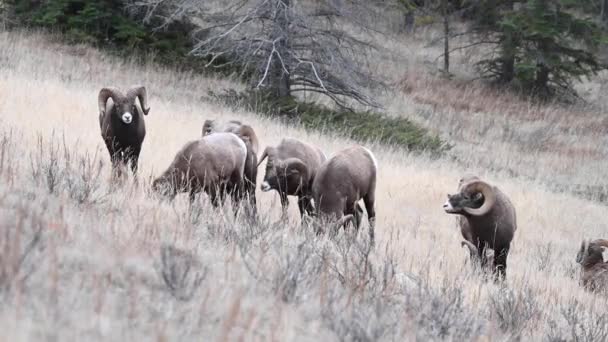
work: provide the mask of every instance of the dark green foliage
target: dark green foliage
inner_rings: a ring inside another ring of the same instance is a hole
[[[606,67],[598,59],[596,52],[599,46],[606,41],[606,37],[600,25],[592,19],[568,9],[574,0],[529,0],[516,8],[511,0],[484,0],[478,6],[478,18],[473,25],[480,38],[479,41],[485,41],[493,45],[497,53],[489,58],[481,61],[478,66],[483,76],[496,79],[506,83],[516,83],[522,90],[529,91],[541,98],[546,98],[556,94],[574,95],[573,82],[596,74]]]
[[[137,13],[126,12],[124,0],[54,0],[38,1],[14,0],[10,2],[18,21],[17,24],[21,26],[38,27],[61,32],[69,42],[78,43],[86,43],[97,46],[108,47],[121,54],[152,54],[157,57],[157,61],[166,63],[187,62],[189,66],[193,66],[194,60],[186,60],[191,47],[189,35],[192,26],[185,22],[178,22],[158,31],[152,29],[156,23],[143,24]]]
[[[222,93],[215,93],[211,92],[209,97],[213,100],[237,107],[244,107],[264,115],[279,118],[289,123],[298,124],[307,129],[326,131],[344,136],[360,142],[376,142],[387,145],[394,145],[413,151],[425,151],[437,155],[449,150],[451,146],[426,130],[405,118],[388,116],[368,111],[359,112],[346,110],[334,110],[321,105],[307,102],[301,102],[292,97],[277,100],[258,91],[237,92],[233,90],[227,90]]]

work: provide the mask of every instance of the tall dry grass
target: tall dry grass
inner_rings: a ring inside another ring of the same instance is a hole
[[[252,124],[264,145],[277,144],[283,136],[291,136],[317,144],[330,154],[353,143],[279,124],[243,111],[231,111],[200,100],[206,90],[238,85],[225,81],[174,73],[154,65],[141,66],[111,58],[87,47],[64,47],[39,34],[2,32],[0,36],[0,290],[0,329],[7,340],[208,340],[229,341],[342,340],[500,340],[595,341],[607,338],[606,298],[584,292],[577,283],[578,269],[573,261],[581,238],[608,236],[605,207],[570,194],[549,192],[539,182],[544,176],[559,181],[559,169],[551,173],[551,165],[536,157],[540,170],[536,178],[511,177],[498,166],[508,164],[516,171],[528,170],[526,151],[509,150],[509,142],[487,145],[497,127],[473,135],[474,127],[458,127],[460,115],[441,106],[434,113],[439,128],[453,125],[452,132],[467,131],[454,138],[458,158],[433,159],[409,154],[396,148],[370,145],[380,164],[377,194],[377,247],[371,251],[363,234],[342,233],[333,239],[318,235],[300,222],[295,205],[291,205],[289,220],[280,221],[280,202],[275,194],[259,193],[259,222],[252,224],[224,209],[213,210],[203,195],[192,208],[184,195],[172,202],[162,201],[149,193],[150,179],[167,167],[176,152],[186,141],[197,138],[205,118],[236,118]],[[502,188],[516,204],[519,225],[509,260],[509,280],[503,285],[493,284],[469,267],[453,217],[441,212],[446,193],[454,190],[460,175],[473,170]],[[105,85],[127,86],[136,82],[147,85],[151,110],[146,120],[148,131],[140,160],[140,181],[111,184],[108,158],[98,131],[96,94]],[[419,103],[411,104],[405,94],[390,105],[406,113],[416,113]],[[556,152],[553,158],[567,168],[580,169],[581,158],[562,157]],[[505,119],[504,125],[521,137],[534,124],[518,125]],[[602,179],[599,163],[587,168],[581,179]],[[495,153],[481,153],[492,145]],[[555,139],[569,139],[567,132]],[[479,136],[474,144],[467,139]]]

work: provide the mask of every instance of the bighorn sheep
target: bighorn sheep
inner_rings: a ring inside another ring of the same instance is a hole
[[[374,244],[375,204],[375,194],[377,171],[377,162],[370,150],[360,146],[354,146],[338,152],[333,157],[329,159],[319,168],[313,181],[312,191],[317,213],[339,219],[344,216],[352,215],[355,222],[356,230],[360,226],[363,210],[357,202],[362,198],[368,214],[370,242]]]
[[[288,195],[298,196],[298,204],[301,215],[308,214],[313,214],[312,197],[312,187],[314,178],[317,171],[323,162],[327,159],[324,153],[318,148],[293,138],[284,138],[277,147],[270,146],[265,149],[258,163],[258,167],[266,157],[268,158],[264,180],[260,187],[262,191],[266,192],[274,189],[278,191],[283,209],[284,211],[288,205]]]
[[[125,166],[130,162],[133,173],[136,174],[138,166],[138,161],[143,141],[146,133],[144,119],[143,115],[147,115],[151,109],[147,106],[147,97],[146,88],[142,86],[134,86],[126,92],[126,95],[116,88],[110,87],[102,88],[98,95],[99,121],[101,133],[111,158],[113,169],[117,175],[121,175],[120,162]],[[136,103],[136,97],[140,100],[141,109]],[[107,102],[109,98],[113,99],[111,103]]]
[[[240,121],[235,120],[231,120],[224,124],[220,123],[215,120],[206,120],[203,125],[202,130],[202,135],[203,137],[215,132],[228,132],[233,133],[240,137],[247,147],[247,156],[244,171],[245,191],[249,197],[250,203],[255,213],[256,207],[256,195],[255,197],[257,174],[257,169],[258,161],[257,154],[259,150],[259,144],[257,136],[251,126],[242,124]]]
[[[576,262],[582,266],[581,283],[587,290],[595,292],[604,292],[608,293],[608,240],[598,239],[593,241],[585,240],[582,243],[576,258]]]
[[[231,194],[234,201],[238,202],[242,196],[243,182],[243,174],[247,152],[247,148],[241,139],[231,133],[216,133],[188,143],[180,150],[167,170],[153,182],[152,189],[156,192],[173,197],[179,192],[189,192],[191,202],[199,191],[203,191],[208,194],[213,205],[217,207],[225,197],[226,194]]]
[[[485,255],[487,247],[494,250],[493,265],[494,272],[502,278],[506,277],[507,259],[510,245],[517,227],[515,209],[507,196],[496,187],[482,181],[477,176],[468,176],[461,179],[459,183],[458,193],[454,195],[448,195],[448,199],[442,207],[447,213],[462,215],[458,220],[463,238],[477,248],[477,254],[484,268],[488,260]]]

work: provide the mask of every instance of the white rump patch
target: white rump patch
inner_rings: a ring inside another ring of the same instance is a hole
[[[449,211],[454,209],[450,202],[448,201],[450,200],[446,201],[443,205],[443,209],[446,211]]]
[[[271,190],[271,188],[267,181],[265,181],[261,184],[260,189],[264,192],[266,192]]]
[[[370,156],[373,162],[374,166],[377,172],[378,168],[378,163],[374,155],[368,148],[364,147],[363,148]]]
[[[608,248],[606,247],[601,247],[602,251],[602,256],[603,262],[608,262]]]
[[[128,112],[125,112],[121,117],[122,121],[126,124],[130,124],[132,122],[133,118],[132,114]]]

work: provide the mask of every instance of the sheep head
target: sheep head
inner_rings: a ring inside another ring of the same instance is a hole
[[[135,103],[136,99],[139,99],[142,111],[144,115],[148,114],[150,109],[147,105],[147,95],[145,87],[141,86],[135,86],[127,91],[126,95],[116,88],[112,87],[106,87],[101,89],[98,96],[98,104],[100,115],[100,117],[105,116],[107,108],[107,102],[110,97],[113,101],[114,111],[119,118],[124,124],[128,125],[132,123],[135,115],[140,115]]]
[[[598,263],[603,263],[608,262],[608,240],[599,239],[594,241],[584,240],[582,241],[581,246],[577,254],[576,262],[580,264],[584,267],[594,265]]]
[[[276,149],[273,147],[267,147],[263,153],[258,165],[259,166],[264,159],[268,158],[264,179],[260,187],[262,191],[266,192],[274,189],[280,191],[294,193],[300,190],[304,184],[308,183],[309,175],[309,171],[307,166],[299,158],[290,158],[283,160],[278,160],[276,156]]]
[[[447,213],[475,216],[480,216],[484,215],[490,211],[496,202],[496,196],[493,187],[487,183],[474,178],[472,181],[460,184],[459,189],[459,193],[452,195],[448,194],[448,200],[444,203],[443,208]]]

